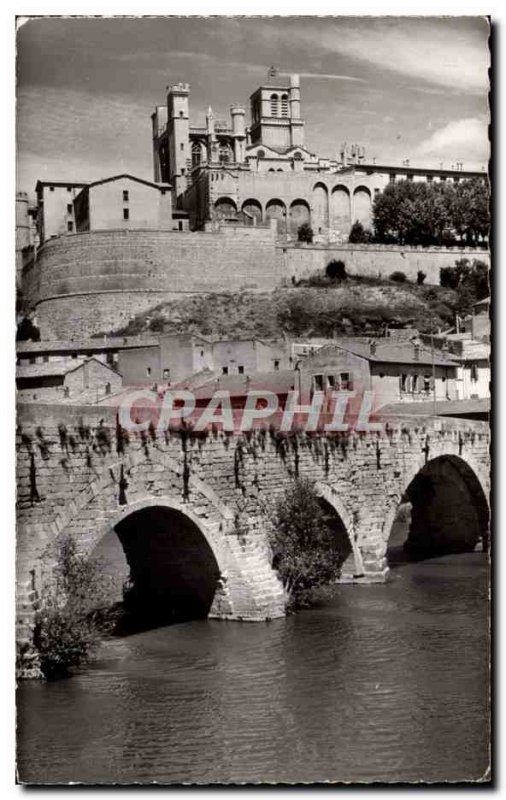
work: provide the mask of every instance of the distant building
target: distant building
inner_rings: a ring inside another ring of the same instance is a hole
[[[310,223],[315,234],[325,239],[346,240],[351,226],[357,220],[369,228],[374,197],[389,183],[401,179],[416,181],[458,181],[472,177],[486,178],[486,172],[465,171],[461,162],[450,169],[428,169],[411,166],[408,159],[398,166],[366,162],[364,147],[344,144],[332,158],[318,156],[306,146],[301,106],[299,75],[291,75],[289,79],[271,73],[268,80],[251,95],[249,121],[247,125],[245,105],[235,103],[230,106],[230,120],[218,118],[209,107],[204,125],[191,123],[189,107],[190,85],[182,83],[169,87],[166,104],[157,106],[152,116],[154,181],[172,184],[175,204],[189,213],[191,228],[200,230],[218,219],[253,224],[265,224],[274,218],[281,236],[296,237],[298,228],[304,222]]]
[[[220,375],[246,375],[259,372],[273,372],[289,368],[290,358],[285,342],[265,342],[258,339],[214,340],[192,334],[173,335],[161,335],[156,344],[126,350],[122,349],[119,355],[118,368],[122,375],[125,385],[176,384],[187,379],[196,374],[210,372]]]
[[[93,357],[76,362],[70,361],[36,364],[31,364],[27,366],[18,366],[16,370],[16,383],[18,394],[18,399],[24,402],[61,402],[66,400],[92,403],[119,391],[122,386],[121,376],[115,369]]]
[[[448,355],[438,350],[434,352],[418,343],[390,342],[386,339],[366,341],[358,338],[337,339],[302,359],[300,366],[301,372],[310,373],[314,390],[342,390],[353,391],[360,395],[365,391],[373,391],[375,408],[395,402],[412,402],[426,399],[448,400],[457,398],[457,363]]]

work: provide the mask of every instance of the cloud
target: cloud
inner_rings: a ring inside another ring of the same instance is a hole
[[[314,79],[321,79],[336,80],[357,82],[366,83],[364,79],[346,75],[344,75],[323,73],[299,72],[299,77]],[[285,75],[289,73],[279,73]]]
[[[355,19],[330,22],[323,31],[319,31],[319,44],[331,53],[342,55],[413,78],[420,79],[458,91],[481,93],[488,89],[488,69],[490,61],[487,43],[488,27],[484,19],[440,18],[370,18],[360,22]],[[303,37],[314,39],[315,31],[310,30],[300,32]]]
[[[418,154],[419,158],[429,158],[453,163],[460,161],[470,166],[485,164],[489,158],[490,148],[487,123],[484,118],[476,117],[452,121],[443,127],[437,130],[428,138],[419,145]]]

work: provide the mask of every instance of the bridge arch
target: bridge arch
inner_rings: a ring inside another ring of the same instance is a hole
[[[336,491],[329,485],[318,481],[315,485],[316,491],[320,497],[334,512],[340,520],[347,538],[349,544],[349,548],[345,554],[345,563],[343,566],[343,571],[350,572],[354,577],[364,575],[364,567],[362,555],[358,546],[355,534],[355,528],[353,516],[347,509]]]
[[[404,492],[395,496],[388,510],[383,524],[382,535],[385,556],[393,538],[394,525],[399,522],[399,510],[404,507],[406,517],[404,527],[399,523],[399,534],[408,536],[403,544],[408,554],[416,558],[452,552],[472,551],[480,539],[488,547],[489,525],[490,515],[486,489],[478,473],[467,460],[454,454],[442,454],[433,458],[421,467],[414,465],[405,475]],[[393,543],[400,546],[400,540]]]
[[[211,536],[202,522],[185,504],[170,498],[153,498],[131,504],[111,521],[111,526],[120,541],[129,567],[130,584],[125,596],[126,608],[134,618],[138,618],[144,623],[164,624],[168,622],[207,617],[211,608],[222,571],[219,562],[220,558]]]

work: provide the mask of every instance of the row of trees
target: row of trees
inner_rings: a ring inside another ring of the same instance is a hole
[[[475,246],[488,239],[490,223],[489,190],[486,182],[478,178],[472,178],[458,183],[448,182],[429,183],[425,182],[401,181],[390,184],[376,198],[373,205],[373,232],[367,231],[358,221],[353,225],[350,235],[350,242],[365,242],[390,243],[405,245],[439,245],[459,243]]]

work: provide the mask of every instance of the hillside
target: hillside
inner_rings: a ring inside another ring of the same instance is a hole
[[[135,317],[125,326],[120,329],[104,331],[96,335],[132,335],[144,332],[170,333],[193,332],[208,336],[231,337],[276,337],[285,333],[297,336],[328,336],[333,334],[364,335],[381,333],[386,327],[416,327],[423,333],[431,330],[431,320],[434,328],[448,328],[453,324],[458,296],[454,290],[374,279],[349,279],[345,282],[316,286],[300,286],[292,288],[281,288],[271,293],[229,293],[183,296],[179,299],[162,303]]]

